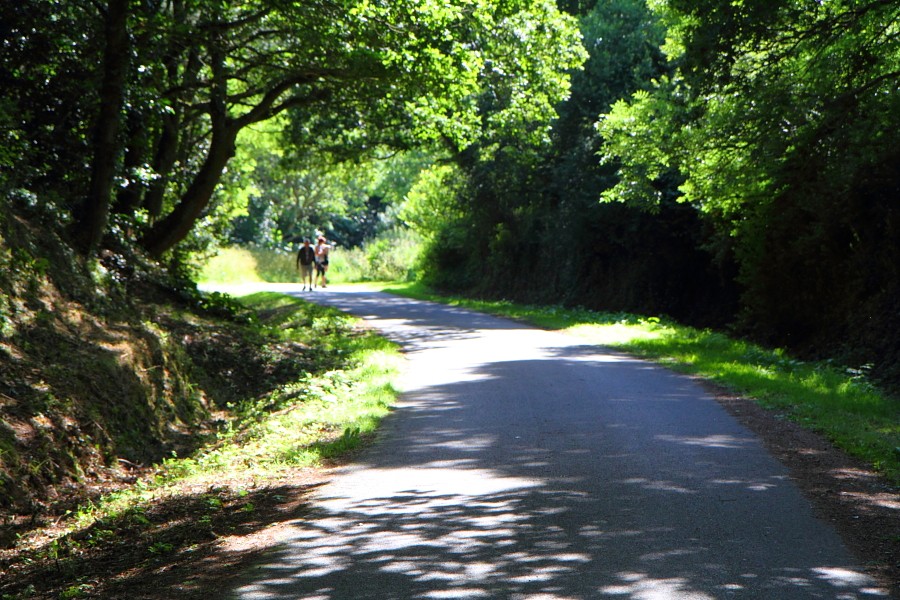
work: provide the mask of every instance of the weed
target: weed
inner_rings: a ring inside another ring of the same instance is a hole
[[[143,528],[148,527],[152,525],[151,521],[146,517],[139,507],[136,507],[128,511],[128,518],[130,522],[138,526]]]
[[[62,591],[59,596],[60,600],[65,600],[70,599],[87,597],[94,586],[86,583],[71,586]]]
[[[89,546],[96,546],[101,545],[114,538],[115,538],[115,532],[111,530],[98,528],[94,530],[86,536],[86,541]]]
[[[335,440],[318,445],[318,451],[324,457],[329,457],[342,454],[352,450],[359,446],[361,439],[361,430],[359,426],[354,427],[347,427],[344,431],[342,435]]]
[[[148,547],[148,551],[152,554],[157,555],[167,554],[171,553],[174,549],[174,545],[172,543],[164,542],[159,541],[154,543]]]

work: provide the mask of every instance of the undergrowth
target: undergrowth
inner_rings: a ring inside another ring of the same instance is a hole
[[[236,479],[258,482],[278,477],[284,470],[317,465],[322,461],[354,449],[365,435],[372,432],[381,418],[386,415],[396,395],[391,383],[400,359],[395,345],[374,333],[354,329],[355,320],[335,310],[274,293],[258,293],[241,300],[261,316],[259,327],[264,335],[304,345],[317,359],[311,371],[298,374],[296,379],[258,398],[249,398],[229,406],[232,417],[223,426],[214,441],[188,456],[167,458],[153,475],[132,488],[106,497],[97,504],[82,508],[76,523],[82,528],[109,511],[129,510],[185,485],[208,485]]]
[[[295,493],[297,474],[308,467],[326,464],[352,451],[369,437],[397,395],[392,384],[401,357],[394,344],[356,325],[356,320],[335,310],[279,294],[259,293],[241,299],[241,305],[256,316],[242,321],[243,333],[255,343],[257,354],[295,352],[304,358],[287,364],[304,364],[305,370],[265,393],[243,397],[228,404],[218,433],[204,445],[183,457],[174,454],[140,476],[133,484],[69,510],[55,527],[21,536],[15,556],[0,563],[0,599],[42,597],[93,597],[111,592],[103,585],[117,585],[139,575],[154,578],[151,566],[176,562],[205,544],[209,552],[221,531],[261,526],[256,516],[264,505],[277,504]],[[121,565],[146,564],[148,570],[141,575],[141,568],[126,575]],[[226,302],[225,310],[237,310],[233,303]],[[104,570],[110,583],[100,581]],[[222,299],[211,298],[213,305]]]
[[[339,283],[375,281],[411,280],[415,278],[415,261],[419,251],[420,241],[414,233],[408,230],[392,230],[358,248],[332,248],[328,276],[329,283]],[[204,284],[229,285],[265,282],[272,283],[288,283],[301,281],[296,268],[296,252],[249,246],[245,247],[232,246],[219,249],[216,256],[209,258],[199,270],[199,283]]]

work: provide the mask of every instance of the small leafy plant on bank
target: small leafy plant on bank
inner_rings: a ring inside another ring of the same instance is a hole
[[[900,400],[882,392],[866,378],[867,366],[848,368],[829,362],[806,362],[795,359],[779,349],[768,349],[712,331],[686,327],[665,319],[621,313],[603,313],[580,308],[522,305],[506,301],[492,301],[443,296],[419,284],[394,285],[386,291],[417,298],[447,303],[497,315],[522,320],[547,329],[559,330],[582,337],[590,343],[612,347],[661,363],[677,371],[700,376],[741,395],[753,398],[764,406],[778,411],[808,428],[826,435],[835,445],[870,464],[894,485],[900,485]]]

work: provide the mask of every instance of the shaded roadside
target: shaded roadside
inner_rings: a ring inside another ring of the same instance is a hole
[[[0,593],[3,598],[125,598],[155,600],[218,597],[215,592],[233,575],[242,571],[269,547],[270,535],[280,524],[302,518],[308,509],[306,499],[311,492],[329,478],[329,469],[297,469],[279,480],[252,488],[253,482],[244,480],[224,481],[220,485],[201,489],[182,489],[141,510],[135,510],[98,522],[86,530],[50,543],[32,559],[5,565]]]
[[[782,415],[762,407],[753,400],[736,396],[708,382],[703,382],[720,404],[746,427],[759,437],[768,451],[789,469],[791,478],[812,505],[818,516],[834,526],[850,549],[875,577],[891,590],[892,597],[900,599],[900,492],[861,460],[851,457],[836,447],[823,436],[811,431]]]

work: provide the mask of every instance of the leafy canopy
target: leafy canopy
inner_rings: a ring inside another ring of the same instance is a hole
[[[897,138],[888,128],[900,104],[896,91],[900,77],[900,6],[886,0],[771,3],[765,0],[723,1],[656,0],[652,4],[668,27],[667,51],[676,74],[656,81],[652,92],[641,92],[617,103],[601,120],[598,128],[607,141],[604,160],[619,165],[620,183],[603,198],[637,203],[658,202],[663,178],[674,171],[684,179],[679,191],[685,201],[729,219],[739,219],[743,208],[765,202],[798,185],[798,165],[811,155],[817,157],[829,187],[846,186],[866,164],[877,163]]]

